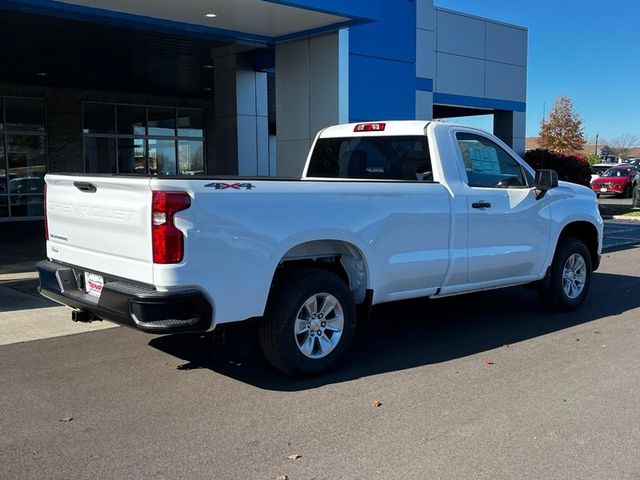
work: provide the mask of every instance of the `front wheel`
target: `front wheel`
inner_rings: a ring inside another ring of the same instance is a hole
[[[565,311],[577,309],[584,301],[590,288],[592,268],[591,257],[588,249],[582,240],[571,238],[565,238],[560,242],[556,251],[551,269],[548,285],[539,290],[540,299],[547,308],[557,311]]]
[[[275,280],[264,317],[259,327],[259,338],[262,351],[269,362],[276,368],[287,375],[299,377],[308,377],[318,375],[334,367],[347,351],[353,340],[356,322],[356,310],[352,295],[343,279],[331,272],[313,268],[302,268],[280,274]]]

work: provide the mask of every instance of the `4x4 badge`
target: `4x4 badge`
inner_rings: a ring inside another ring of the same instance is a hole
[[[256,187],[254,184],[248,183],[223,183],[216,182],[205,185],[205,187],[215,188],[216,190],[220,190],[231,189],[236,190],[245,189],[250,190]]]

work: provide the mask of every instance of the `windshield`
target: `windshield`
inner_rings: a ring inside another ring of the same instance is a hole
[[[631,175],[632,170],[630,169],[623,169],[617,168],[615,169],[610,169],[604,172],[602,176],[605,177],[620,177],[627,176]]]

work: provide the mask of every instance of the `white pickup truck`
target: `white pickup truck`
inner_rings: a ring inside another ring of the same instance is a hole
[[[533,284],[546,306],[557,310],[577,308],[589,291],[591,274],[599,265],[604,227],[593,193],[588,188],[559,181],[554,171],[534,171],[496,137],[479,130],[451,124],[421,121],[393,121],[332,126],[321,131],[315,140],[301,179],[84,175],[51,174],[46,176],[47,260],[38,263],[41,294],[73,308],[74,320],[106,319],[151,333],[210,332],[222,324],[258,318],[260,345],[269,362],[288,375],[315,375],[334,365],[347,350],[355,334],[356,317],[374,304],[418,297],[440,297],[516,285]]]

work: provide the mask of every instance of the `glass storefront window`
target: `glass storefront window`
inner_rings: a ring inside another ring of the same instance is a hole
[[[178,126],[178,136],[191,137],[204,137],[203,122],[203,113],[201,110],[183,109],[179,109],[177,118]]]
[[[176,110],[172,108],[149,107],[148,112],[148,135],[171,136],[175,136],[176,120]]]
[[[44,214],[44,195],[10,195],[11,217],[42,217]]]
[[[7,193],[8,187],[8,182],[6,166],[6,159],[4,145],[4,136],[0,135],[0,195]]]
[[[16,217],[42,217],[44,213],[43,205],[44,177],[47,170],[47,155],[45,129],[44,103],[42,99],[10,97],[0,98],[0,220]]]
[[[116,173],[115,162],[115,138],[89,137],[85,137],[84,150],[86,172],[93,173]]]
[[[5,102],[6,130],[19,131],[29,131],[36,132],[45,130],[44,113],[44,106],[43,101],[39,99],[17,98],[5,98]]]
[[[115,112],[114,105],[97,103],[85,103],[83,106],[83,132],[86,134],[110,134],[115,132]]]
[[[192,141],[180,140],[178,143],[179,175],[204,175],[204,165],[203,142],[199,141]]]
[[[83,106],[84,112],[84,135],[86,171],[92,173],[148,174],[163,175],[201,175],[205,174],[204,149],[204,111],[200,109],[115,104],[111,105],[89,102],[85,102]]]
[[[167,140],[149,139],[149,173],[163,175],[176,175],[176,161],[175,140]]]
[[[144,106],[117,105],[117,128],[118,134],[135,135],[146,135],[146,110]]]
[[[28,185],[28,193],[43,193],[44,185],[43,179],[46,171],[46,160],[45,137],[36,135],[6,135],[6,142],[8,149],[8,168],[10,180],[9,181],[9,193],[13,193],[19,187],[24,189]],[[28,183],[21,181],[29,179]],[[25,190],[19,193],[27,193]]]
[[[0,218],[5,218],[9,216],[8,203],[8,197],[5,195],[0,195]]]
[[[118,141],[118,173],[125,174],[146,174],[146,165],[145,144],[144,139],[138,139],[120,138]]]

